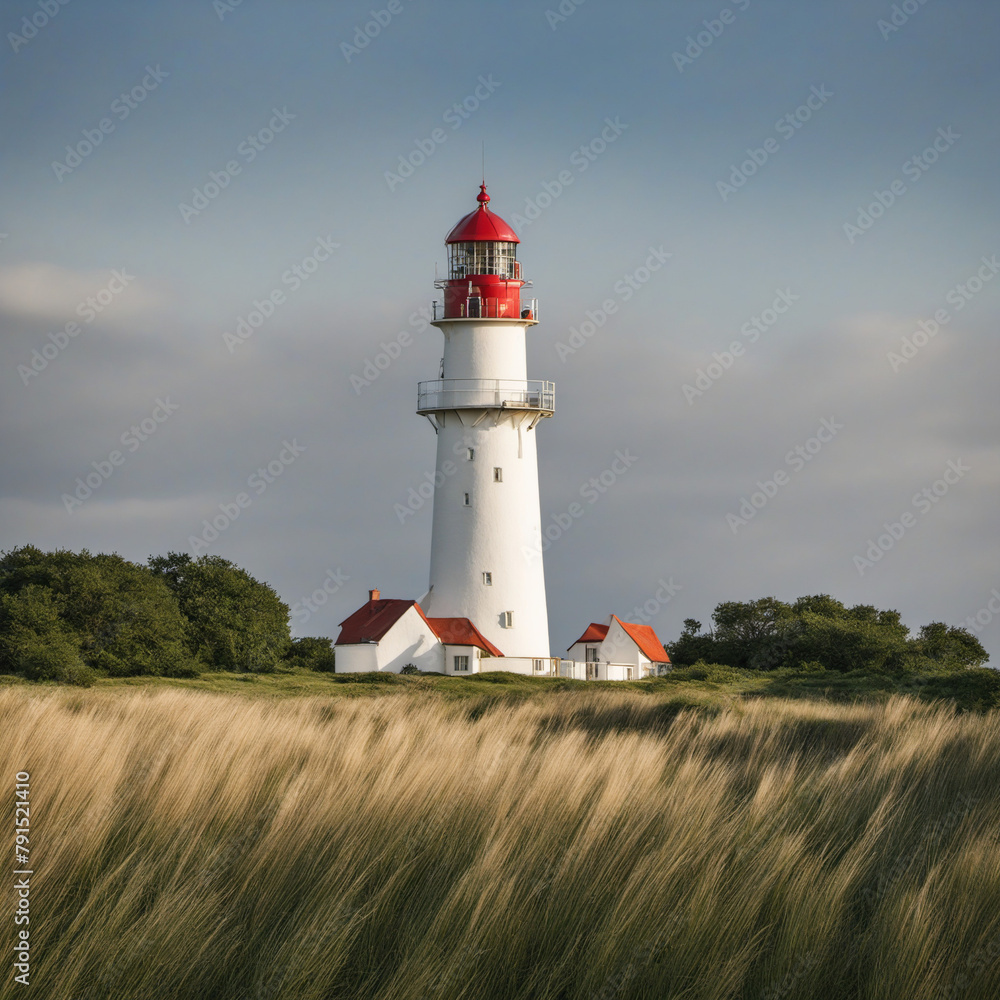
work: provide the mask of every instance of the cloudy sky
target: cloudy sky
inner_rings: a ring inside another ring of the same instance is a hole
[[[543,522],[553,524],[622,450],[636,460],[545,552],[553,651],[563,651],[590,621],[643,606],[664,641],[724,600],[820,593],[899,610],[910,627],[980,615],[979,636],[997,662],[1000,574],[997,539],[998,208],[1000,7],[987,0],[792,2],[530,2],[183,0],[169,4],[10,0],[2,5],[2,75],[0,544],[115,551],[136,560],[173,550],[219,553],[245,567],[293,605],[325,585],[334,595],[293,623],[297,634],[330,635],[375,585],[387,596],[418,598],[428,586],[430,505],[401,522],[394,510],[434,467],[434,432],[414,411],[417,380],[437,377],[442,335],[421,323],[448,229],[475,204],[484,141],[492,207],[516,227],[543,321],[529,332],[529,376],[557,382],[557,414],[538,428]],[[240,515],[208,542],[202,522],[234,508]]]

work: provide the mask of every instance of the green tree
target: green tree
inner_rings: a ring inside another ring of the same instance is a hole
[[[164,583],[145,567],[129,562],[116,554],[90,554],[86,549],[78,553],[62,550],[46,553],[33,546],[25,546],[0,555],[0,592],[14,596],[35,585],[49,592],[65,632],[74,636],[84,663],[114,675],[151,674],[188,675],[195,667],[185,645],[185,622],[177,602]],[[41,616],[39,628],[49,628],[40,604],[32,597],[31,604]]]
[[[172,552],[165,556],[150,557],[149,567],[176,596],[188,624],[188,648],[206,664],[218,669],[264,672],[273,670],[287,650],[291,641],[288,621],[289,609],[272,588],[221,557],[205,555],[194,561],[189,554]]]
[[[665,644],[667,652],[674,667],[689,666],[701,661],[712,663],[718,658],[718,645],[712,634],[701,634],[702,623],[691,618],[684,620],[684,630],[675,642]]]
[[[795,616],[790,606],[772,596],[748,602],[724,602],[717,605],[713,614],[714,636],[717,646],[714,658],[717,662],[740,668],[766,669],[778,666],[788,642],[788,635],[795,622]]]
[[[292,640],[288,650],[285,654],[284,661],[288,666],[299,666],[322,672],[335,672],[335,653],[332,647],[332,640],[327,637],[302,637]]]
[[[917,638],[911,638],[899,612],[862,604],[849,607],[827,594],[803,596],[790,605],[771,597],[748,602],[724,602],[717,605],[713,615],[714,630],[700,635],[701,622],[686,618],[681,637],[667,648],[675,665],[691,665],[699,660],[758,670],[769,670],[780,666],[843,671],[899,672],[921,670],[961,670],[985,664],[988,656],[978,640],[966,628],[951,628],[940,622],[924,626]]]
[[[954,668],[978,667],[987,662],[988,654],[977,638],[965,627],[950,627],[940,622],[933,622],[922,627],[918,636],[912,643],[915,653],[942,665]]]
[[[58,601],[51,590],[38,584],[30,584],[15,592],[0,593],[0,672],[18,674],[32,680],[53,680],[88,685],[92,683],[93,673],[82,661],[79,637],[63,622]]]

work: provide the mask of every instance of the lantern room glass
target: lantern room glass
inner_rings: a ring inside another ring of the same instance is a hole
[[[513,280],[519,277],[516,259],[516,243],[503,241],[469,241],[449,244],[449,279],[463,279],[470,276],[487,274]]]

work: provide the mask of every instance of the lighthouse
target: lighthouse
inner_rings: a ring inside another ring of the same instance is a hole
[[[437,448],[429,591],[421,604],[430,618],[466,618],[507,657],[549,658],[550,650],[543,566],[536,438],[542,421],[554,414],[554,383],[527,379],[526,333],[537,321],[537,301],[521,298],[526,285],[517,256],[519,240],[512,228],[490,209],[484,182],[477,197],[478,207],[461,219],[446,237],[448,275],[434,284],[443,291],[443,302],[435,303],[434,324],[443,334],[443,354],[438,380],[419,382],[417,413],[427,417],[435,430]]]

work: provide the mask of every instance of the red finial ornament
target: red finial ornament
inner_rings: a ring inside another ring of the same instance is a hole
[[[477,200],[483,208],[490,200],[490,196],[486,192],[486,187],[485,182],[481,184],[480,192],[477,196]]]

